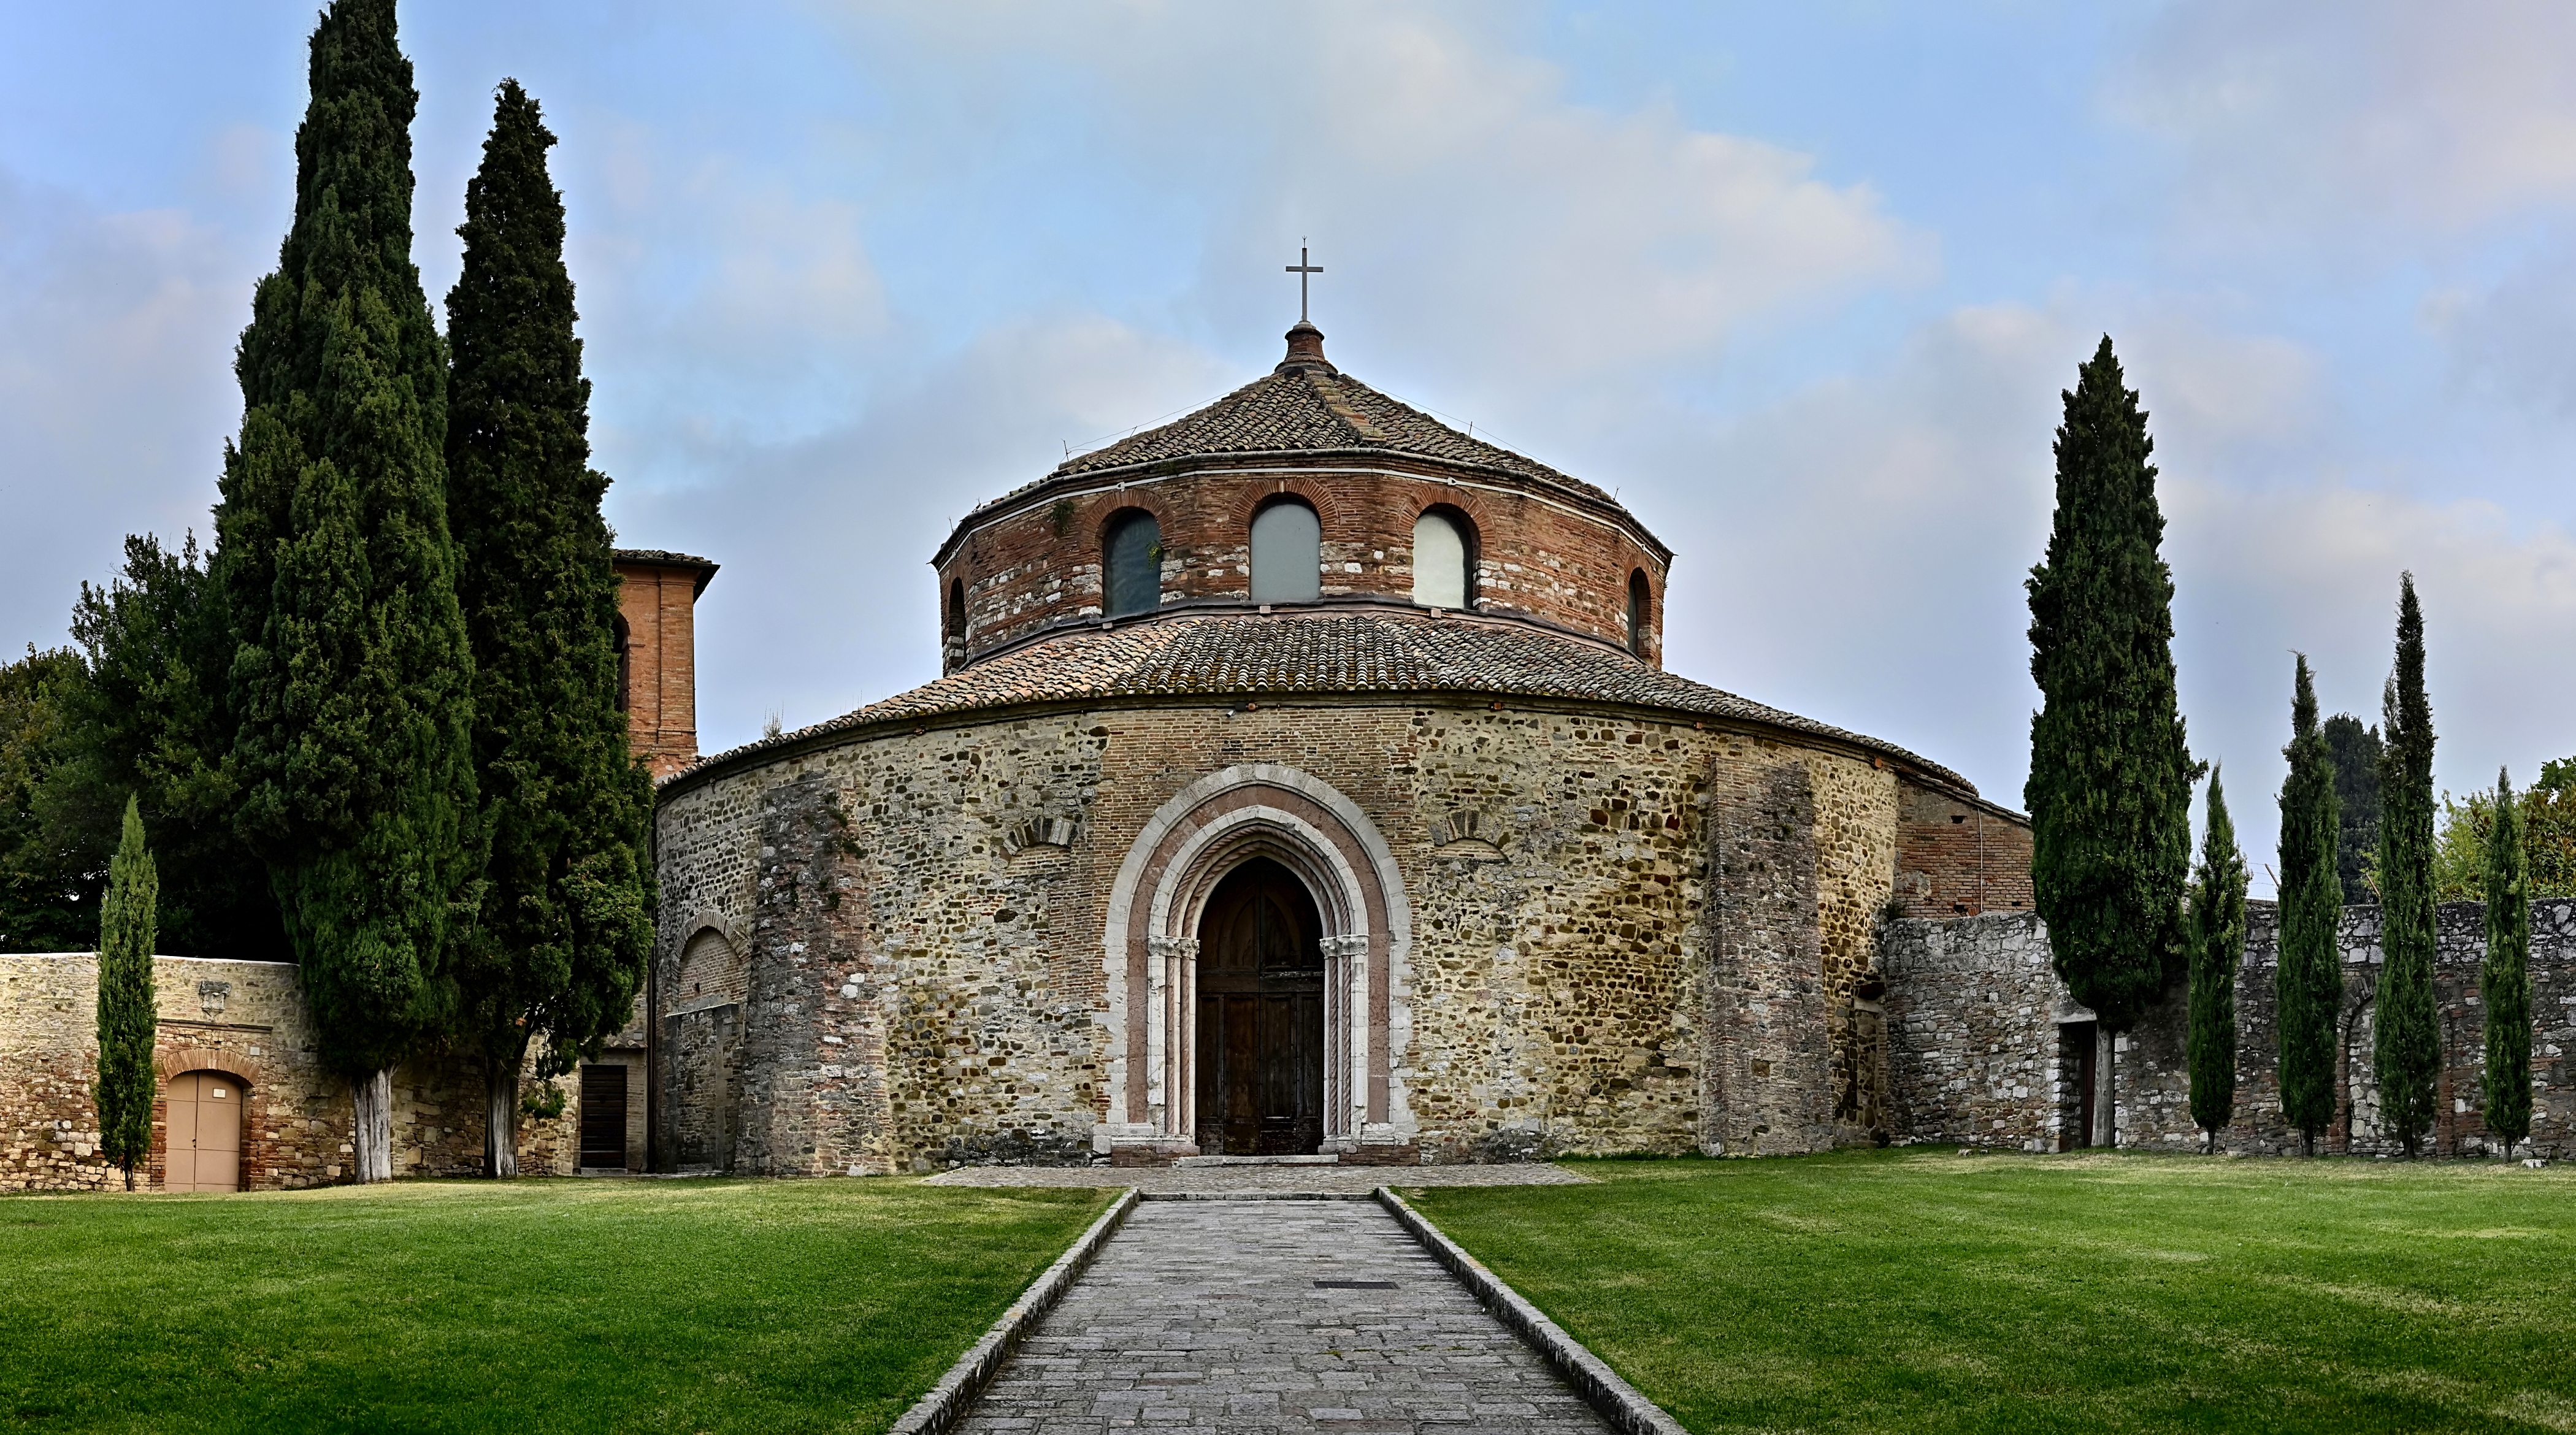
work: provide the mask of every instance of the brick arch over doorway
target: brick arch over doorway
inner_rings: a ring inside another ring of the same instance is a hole
[[[1409,1145],[1414,1129],[1400,1072],[1410,1026],[1409,1000],[1412,917],[1400,874],[1386,841],[1356,803],[1317,777],[1284,765],[1256,764],[1227,768],[1191,784],[1158,809],[1131,846],[1110,893],[1103,951],[1110,1063],[1107,1119],[1094,1141],[1122,1161],[1153,1161],[1195,1153],[1196,969],[1199,921],[1209,898],[1225,875],[1255,857],[1268,858],[1295,875],[1316,903],[1326,972],[1324,1151],[1360,1155]]]
[[[257,1061],[240,1052],[206,1047],[167,1047],[156,1052],[154,1065],[160,1088],[152,1151],[146,1161],[161,1189],[177,1191],[233,1191],[251,1188],[256,1127],[250,1105],[259,1074]]]

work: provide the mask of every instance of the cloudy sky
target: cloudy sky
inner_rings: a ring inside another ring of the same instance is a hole
[[[454,282],[461,199],[501,76],[526,82],[555,127],[612,518],[626,543],[707,553],[725,566],[700,608],[701,727],[709,749],[836,714],[936,675],[935,594],[925,560],[956,516],[1084,445],[1210,400],[1276,361],[1301,237],[1323,265],[1314,314],[1348,371],[1618,493],[1676,549],[1668,661],[1692,677],[1922,750],[2018,807],[2031,708],[2020,581],[2045,542],[2058,392],[2108,331],[2152,414],[2175,574],[2182,691],[2195,752],[2227,764],[2259,890],[2268,888],[2292,649],[2317,662],[2326,706],[2376,717],[2401,569],[2417,573],[2428,616],[2441,783],[2464,790],[2576,746],[2576,8],[2559,3],[1703,4],[1370,3],[450,4],[404,10],[419,82],[417,256],[434,301]],[[222,443],[240,417],[229,352],[288,218],[312,3],[0,4],[0,489],[0,643],[59,643],[76,584],[108,574],[126,531],[205,532]]]

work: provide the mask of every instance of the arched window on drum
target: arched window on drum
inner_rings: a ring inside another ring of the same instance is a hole
[[[1415,527],[1412,553],[1414,602],[1420,606],[1462,610],[1472,606],[1475,555],[1472,529],[1464,515],[1445,508],[1433,508],[1419,515]]]
[[[1273,502],[1255,515],[1250,531],[1251,597],[1256,603],[1300,603],[1316,601],[1320,595],[1320,521],[1315,511],[1298,500],[1286,499]]]
[[[1633,571],[1628,584],[1627,627],[1627,646],[1635,655],[1644,656],[1651,623],[1651,592],[1646,574],[1641,569]]]
[[[1162,547],[1158,521],[1149,513],[1131,509],[1112,516],[1103,533],[1103,614],[1111,618],[1156,612],[1160,604]]]

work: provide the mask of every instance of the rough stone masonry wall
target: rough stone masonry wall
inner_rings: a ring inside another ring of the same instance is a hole
[[[353,1117],[346,1082],[321,1069],[296,969],[292,964],[156,957],[157,1050],[166,1069],[226,1069],[242,1079],[247,1090],[241,1184],[246,1189],[294,1188],[340,1181],[349,1174]],[[0,1189],[122,1189],[122,1178],[99,1152],[99,1121],[92,1093],[96,1070],[96,960],[91,954],[0,955]],[[458,1065],[433,1060],[406,1065],[394,1074],[393,1142],[397,1172],[414,1176],[479,1173],[482,1159],[483,1097],[480,1080]],[[569,1102],[563,1119],[527,1122],[522,1131],[522,1170],[568,1174],[577,1157],[578,1112]],[[158,1186],[162,1175],[162,1114],[155,1105],[153,1150],[137,1181]]]
[[[2059,1060],[2057,1023],[2075,1009],[2051,967],[2045,928],[2036,914],[2024,912],[1940,921],[1892,920],[1879,931],[1879,963],[1886,986],[1891,1127],[1898,1142],[1941,1141],[2045,1151],[2059,1148],[2068,1090]]]
[[[665,981],[690,935],[710,920],[757,919],[749,944],[756,999],[746,1027],[741,1163],[768,1170],[915,1169],[948,1161],[1089,1161],[1091,1128],[1106,1112],[1107,1039],[1101,945],[1107,891],[1143,823],[1181,788],[1225,766],[1272,761],[1311,773],[1358,803],[1389,843],[1413,909],[1414,943],[1395,996],[1395,1109],[1428,1161],[1503,1159],[1559,1152],[1688,1152],[1710,1139],[1708,972],[1717,930],[1702,921],[1711,840],[1702,803],[1716,782],[1780,820],[1761,827],[1791,885],[1746,877],[1791,1006],[1756,1014],[1778,1058],[1754,1054],[1720,1098],[1761,1149],[1812,1149],[1833,1139],[1828,1038],[1821,1020],[1826,930],[1849,977],[1867,954],[1860,923],[1886,895],[1864,869],[1892,844],[1893,780],[1867,763],[1640,714],[1318,698],[1231,705],[1132,705],[867,734],[769,765],[687,782],[667,794],[659,813]],[[882,1096],[816,1097],[858,1080],[850,1055],[882,1041]],[[1746,1002],[1772,1001],[1747,969]],[[822,838],[835,802],[847,827]],[[666,1091],[666,1122],[685,1119]]]
[[[1890,923],[1882,938],[1881,959],[1890,983],[1891,1056],[1899,1124],[1909,1138],[2056,1149],[2070,1126],[2070,1062],[2058,1045],[2058,1022],[2090,1019],[2051,972],[2045,930],[2034,914]],[[2431,1150],[2444,1155],[2480,1154],[2493,1149],[2479,1114],[2484,1018],[2477,984],[2484,945],[2483,906],[2463,903],[2439,908],[2436,988],[2445,1056]],[[2531,1146],[2545,1156],[2576,1152],[2576,899],[2533,903],[2534,1116]],[[2238,1043],[2234,1121],[2218,1137],[2222,1150],[2282,1155],[2301,1148],[2300,1138],[2281,1121],[2277,1071],[2277,907],[2259,901],[2250,905],[2248,951],[2236,987]],[[2177,990],[2117,1042],[2118,1139],[2123,1146],[2197,1150],[2203,1140],[2188,1111],[2187,997]],[[2341,1054],[2336,1110],[2323,1150],[2388,1155],[2401,1146],[2377,1125],[2371,1017],[2380,965],[2378,908],[2347,907],[2339,933],[2345,983],[2336,1032]]]
[[[2483,903],[2453,903],[2437,909],[2436,999],[2444,1057],[2437,1084],[2436,1120],[2427,1149],[2439,1155],[2489,1154],[2497,1150],[2481,1118],[2485,1023],[2478,981],[2485,943]],[[2576,900],[2556,899],[2532,903],[2534,1058],[2533,1148],[2547,1157],[2576,1154]],[[2339,934],[2345,982],[2336,1030],[2342,1057],[2335,1116],[2323,1148],[2357,1154],[2395,1154],[2403,1143],[2379,1125],[2374,1060],[2376,991],[2381,969],[2379,908],[2345,907]],[[2277,1072],[2277,907],[2259,902],[2249,915],[2248,955],[2237,984],[2240,1027],[2235,1121],[2219,1137],[2222,1149],[2273,1153],[2299,1149],[2299,1137],[2281,1122]],[[2120,1086],[2123,1145],[2193,1148],[2201,1140],[2188,1112],[2187,1004],[2177,993],[2151,1011],[2124,1045]]]

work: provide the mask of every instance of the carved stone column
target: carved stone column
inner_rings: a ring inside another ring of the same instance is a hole
[[[1148,1119],[1162,1138],[1187,1142],[1195,1133],[1195,970],[1199,944],[1195,938],[1157,936],[1147,941],[1150,955],[1147,1044],[1148,1081],[1147,1092]]]
[[[1369,940],[1362,934],[1324,938],[1320,943],[1325,965],[1324,998],[1325,1058],[1323,1099],[1326,1149],[1338,1151],[1354,1148],[1365,1120],[1367,1040],[1366,997],[1366,963]]]

